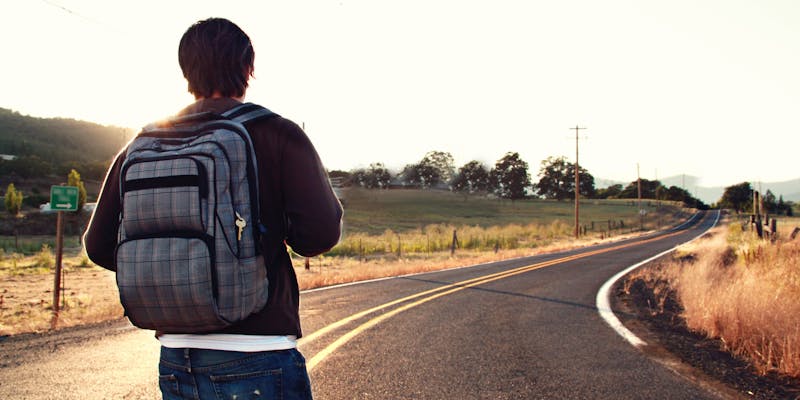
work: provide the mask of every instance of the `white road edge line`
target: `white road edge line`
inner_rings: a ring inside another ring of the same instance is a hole
[[[705,234],[710,229],[716,226],[719,221],[721,212],[717,210],[716,218],[712,226],[694,238],[688,241],[631,266],[621,271],[612,277],[602,285],[597,294],[596,299],[596,306],[600,315],[611,328],[635,347],[645,346],[646,343],[625,327],[615,315],[610,306],[610,291],[614,284],[621,278],[637,268],[676,250],[680,246],[693,242]]]

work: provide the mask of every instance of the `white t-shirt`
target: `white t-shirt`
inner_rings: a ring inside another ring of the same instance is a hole
[[[254,352],[284,350],[293,349],[297,347],[297,337],[292,335],[285,336],[250,335],[240,334],[163,334],[157,337],[160,342],[164,347],[173,348],[190,348],[244,352]]]

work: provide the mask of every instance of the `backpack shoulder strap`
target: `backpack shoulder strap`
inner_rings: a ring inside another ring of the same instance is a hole
[[[269,117],[278,115],[263,106],[247,102],[236,106],[221,114],[224,117],[236,122],[244,124],[245,123],[256,119]]]

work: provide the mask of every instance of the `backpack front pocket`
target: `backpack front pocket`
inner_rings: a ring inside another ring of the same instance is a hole
[[[127,237],[133,237],[168,232],[205,232],[205,221],[208,193],[208,179],[202,163],[191,158],[174,158],[134,163],[124,172],[124,179],[121,187],[123,199],[123,228]]]
[[[216,278],[213,274],[214,257],[208,242],[208,238],[192,237],[158,237],[152,238],[129,240],[121,243],[117,248],[116,261],[119,267],[116,275],[122,303],[131,322],[140,327],[165,331],[184,332],[188,330],[197,332],[216,329],[226,325],[218,316]]]

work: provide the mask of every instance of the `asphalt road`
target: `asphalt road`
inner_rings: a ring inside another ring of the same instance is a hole
[[[653,360],[620,336],[600,317],[596,303],[597,292],[604,283],[619,271],[698,236],[715,222],[715,213],[698,217],[692,224],[657,237],[650,237],[574,251],[522,259],[306,293],[303,299],[307,311],[324,315],[306,326],[314,331],[360,311],[375,307],[376,311],[348,322],[335,331],[317,338],[312,334],[301,346],[308,359],[316,396],[323,399],[555,399],[710,399],[719,397]],[[388,304],[397,298],[426,293],[398,304]]]
[[[315,395],[319,399],[713,399],[721,397],[653,359],[623,338],[601,318],[595,301],[599,288],[617,272],[698,236],[713,224],[715,213],[700,216],[680,229],[651,236],[585,249],[305,292],[301,296],[301,315],[306,336],[300,342],[300,350],[306,355]],[[156,380],[158,345],[151,332],[137,330],[119,321],[90,329],[75,329],[48,335],[25,335],[0,341],[0,399],[93,399],[100,398],[159,399]]]

